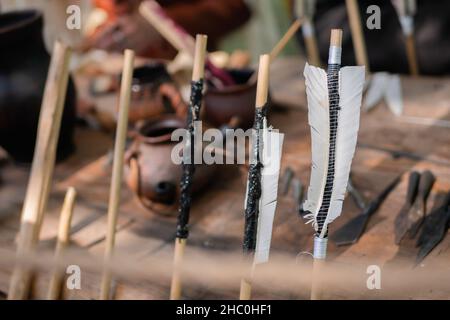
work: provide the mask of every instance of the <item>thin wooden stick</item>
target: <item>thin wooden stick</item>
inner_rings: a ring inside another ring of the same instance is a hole
[[[296,19],[283,36],[279,41],[274,47],[270,53],[269,58],[272,63],[276,58],[277,58],[279,54],[285,47],[292,37],[297,31],[300,27],[302,25],[303,21],[302,19]],[[258,75],[256,72],[249,78],[250,79],[246,82],[251,83],[257,80]]]
[[[187,239],[177,237],[175,240],[175,246],[174,259],[173,272],[171,284],[170,297],[171,300],[179,300],[181,296],[182,287],[181,283],[181,279],[182,263]],[[207,35],[196,35],[195,52],[192,79],[193,82],[198,82],[204,78],[205,61],[206,59]],[[193,110],[189,110],[190,113]],[[186,220],[188,220],[188,216]]]
[[[315,32],[313,22],[314,12],[315,14],[316,0],[297,0],[294,7],[296,16],[303,19],[302,34],[306,49],[307,59],[308,63],[315,66],[321,66],[320,56]]]
[[[308,19],[305,19],[303,27],[303,36],[305,43],[308,58],[308,62],[312,65],[316,66],[320,66],[321,64],[320,56],[316,38],[313,27],[312,21]]]
[[[19,257],[33,253],[34,248],[38,241],[40,229],[45,211],[52,179],[56,155],[56,149],[60,128],[69,76],[69,62],[71,54],[70,48],[57,41],[54,46],[52,58],[50,65],[40,114],[35,151],[21,217],[21,223],[19,232],[17,253]],[[7,299],[24,299],[28,298],[32,270],[19,265],[14,268]]]
[[[417,76],[419,75],[419,71],[416,52],[414,34],[409,34],[411,35],[407,35],[405,40],[406,42],[406,50],[410,73],[413,76]]]
[[[270,59],[270,54],[265,54],[260,56],[258,73],[258,77],[256,97],[255,106],[257,109],[263,108],[266,104],[268,100],[269,81]],[[248,300],[251,298],[252,282],[255,266],[253,262],[248,276],[241,279],[240,296],[240,300]],[[254,254],[254,247],[253,250],[253,254]]]
[[[251,299],[252,285],[251,280],[249,280],[245,278],[243,278],[242,280],[241,278],[240,293],[239,300],[249,300]]]
[[[356,60],[357,65],[364,66],[366,67],[366,73],[370,72],[369,60],[368,59],[365,41],[362,29],[358,3],[357,4],[357,0],[346,0],[347,13],[348,15],[352,37]]]
[[[269,71],[271,59],[270,61],[270,55],[265,54],[260,56],[258,75],[258,82],[256,96],[256,102],[255,104],[256,108],[262,108],[266,104],[268,99],[269,81]]]
[[[122,182],[124,154],[125,148],[126,136],[128,124],[128,118],[134,62],[135,55],[132,50],[126,50],[124,56],[124,66],[122,75],[119,108],[119,112],[114,151],[114,159],[108,209],[108,220],[106,242],[106,246],[104,258],[106,264],[110,262],[113,255],[118,212]],[[105,300],[110,299],[111,275],[109,268],[105,267],[102,278],[101,287],[100,299]]]
[[[186,244],[186,239],[178,239],[178,237],[175,241],[175,247],[173,271],[172,279],[171,283],[170,298],[172,300],[179,300],[181,296],[181,268],[184,255],[184,252]]]
[[[313,300],[320,300],[322,296],[322,286],[321,279],[323,275],[323,271],[325,264],[325,259],[319,259],[315,258],[313,262],[313,270],[312,281],[311,294],[310,299]]]
[[[160,6],[156,1],[145,1],[139,6],[139,11],[144,18],[167,40],[173,47],[179,51],[184,51],[193,56],[195,55],[195,43],[193,37],[184,33],[179,31],[171,20],[166,15],[163,10]]]
[[[205,35],[199,34],[196,36],[195,49],[195,53],[194,64],[193,68],[192,81],[198,81],[204,78],[204,74],[206,57],[207,51],[206,52],[207,42],[207,36]]]
[[[74,206],[76,195],[76,191],[72,186],[67,190],[60,217],[58,234],[57,239],[57,244],[55,254],[55,260],[56,266],[51,277],[47,298],[49,300],[55,300],[61,298],[62,287],[62,283],[64,278],[63,273],[61,269],[58,265],[60,261],[69,242],[71,221],[72,219]]]
[[[285,47],[290,40],[295,34],[298,30],[302,24],[302,20],[300,19],[296,19],[289,28],[280,40],[275,46],[270,53],[270,57],[271,61],[273,61]]]
[[[401,26],[405,41],[405,46],[409,68],[409,71],[412,76],[416,76],[419,74],[419,70],[416,52],[414,34],[414,17],[417,11],[417,7],[416,0],[402,0],[400,1],[396,1],[393,3],[397,11],[399,17],[399,21]]]
[[[323,275],[323,269],[325,265],[325,262],[327,250],[327,241],[328,241],[326,237],[322,238],[316,234],[314,238],[314,245],[313,256],[314,260],[313,269],[313,273],[311,291],[311,300],[316,300],[320,299],[321,295],[322,287],[321,279]],[[340,65],[340,53],[342,46],[342,33],[343,33],[341,29],[331,29],[330,46],[330,52],[329,63],[334,65],[336,64]],[[333,86],[332,84],[330,89],[329,87],[328,90],[332,90]],[[339,50],[331,50],[337,48]]]

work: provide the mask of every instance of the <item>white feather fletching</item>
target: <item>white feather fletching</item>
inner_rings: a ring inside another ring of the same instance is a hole
[[[391,75],[386,90],[385,99],[389,109],[397,116],[402,115],[403,111],[403,102],[401,82],[399,75]]]
[[[281,157],[284,135],[267,128],[266,120],[264,122],[264,127],[262,135],[263,139],[262,161],[263,167],[261,174],[261,185],[262,191],[259,203],[259,212],[255,253],[254,260],[254,264],[264,263],[268,261],[272,235],[272,231],[277,201],[277,196]]]
[[[340,70],[339,77],[339,93],[340,97],[339,104],[340,108],[338,122],[338,128],[336,138],[335,163],[335,173],[330,205],[321,236],[326,233],[327,226],[341,214],[343,201],[345,196],[350,169],[356,146],[360,115],[361,102],[364,83],[364,67],[345,67]],[[328,170],[329,138],[329,110],[327,80],[327,73],[322,69],[306,64],[304,74],[305,78],[309,117],[309,123],[311,127],[312,161],[310,184],[308,190],[307,199],[304,204],[304,210],[311,212],[310,221],[317,230],[316,218],[321,205]]]
[[[399,76],[395,74],[391,74],[384,72],[373,73],[372,75],[368,89],[364,99],[363,108],[364,111],[368,111],[374,107],[378,104],[384,99],[388,107],[396,116],[400,116],[403,111],[403,101],[402,94],[401,81]]]

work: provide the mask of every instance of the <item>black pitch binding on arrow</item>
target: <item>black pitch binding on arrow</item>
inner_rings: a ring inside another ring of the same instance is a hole
[[[263,167],[260,156],[261,156],[261,152],[262,139],[261,134],[263,126],[263,121],[266,116],[267,104],[261,108],[256,108],[255,115],[254,130],[253,153],[253,159],[254,163],[250,164],[248,176],[248,185],[247,198],[245,210],[245,220],[244,233],[243,250],[245,255],[250,255],[255,251],[256,245],[257,224],[259,213],[259,202],[261,195],[261,171]]]
[[[200,109],[203,96],[203,78],[198,81],[191,81],[191,92],[188,116],[187,117],[187,124],[189,133],[190,149],[189,148],[190,156],[190,162],[185,163],[186,156],[183,156],[183,162],[182,167],[183,171],[180,186],[180,203],[176,236],[179,239],[187,239],[189,232],[188,227],[191,203],[191,197],[192,182],[195,171],[194,156],[195,149],[194,128],[194,123],[199,120]]]
[[[336,137],[338,128],[338,119],[340,107],[339,106],[340,99],[339,94],[339,78],[340,64],[329,64],[328,67],[327,79],[328,85],[329,107],[329,114],[330,124],[329,122],[330,136],[329,157],[326,182],[324,190],[323,199],[317,215],[317,237],[321,234],[325,221],[327,217],[330,205],[333,187],[335,172]],[[327,236],[328,232],[327,230],[325,237]]]

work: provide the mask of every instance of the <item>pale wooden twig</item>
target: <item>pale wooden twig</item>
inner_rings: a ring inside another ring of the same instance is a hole
[[[322,288],[323,290],[322,284],[323,270],[325,266],[325,259],[314,259],[313,262],[312,284],[311,290],[311,294],[310,299],[313,300],[320,300],[322,296]]]
[[[71,221],[72,219],[74,206],[76,195],[76,191],[72,186],[67,190],[60,216],[59,225],[55,255],[55,260],[56,266],[52,274],[51,278],[48,292],[47,297],[48,300],[54,300],[59,299],[61,295],[62,283],[64,278],[63,273],[60,267],[58,267],[60,261],[69,242]]]
[[[316,38],[313,27],[312,21],[309,19],[305,19],[304,24],[304,29],[303,36],[305,43],[307,54],[308,59],[308,63],[309,63],[314,66],[320,66],[321,64],[320,56]]]
[[[272,62],[277,58],[279,54],[285,47],[292,37],[297,31],[302,24],[302,19],[296,19],[283,36],[271,51],[269,56],[270,62]],[[252,83],[256,80],[257,80],[258,75],[256,72],[249,78],[248,83]]]
[[[311,292],[311,300],[318,300],[321,298],[322,290],[322,283],[323,269],[325,265],[326,250],[325,252],[325,256],[320,258],[316,257],[316,249],[314,249],[314,255],[313,272]],[[330,42],[330,47],[334,47],[341,48],[342,46],[342,29],[332,29],[331,33]]]
[[[308,63],[312,65],[317,67],[321,66],[321,62],[320,57],[316,36],[314,28],[313,21],[315,11],[316,1],[314,0],[296,0],[294,8],[296,16],[303,19],[302,34],[306,49]]]
[[[184,254],[186,243],[186,239],[180,239],[176,238],[175,243],[174,256],[173,271],[171,283],[170,294],[170,300],[179,300],[181,296],[181,289],[182,291],[181,282],[181,270]]]
[[[300,19],[296,19],[289,28],[280,40],[275,46],[270,53],[270,57],[271,61],[273,61],[285,47],[290,40],[295,34],[298,30],[302,24],[302,20]]]
[[[20,256],[32,253],[39,237],[40,229],[47,204],[56,156],[56,149],[64,106],[69,76],[69,62],[71,54],[70,48],[57,41],[54,46],[53,53],[49,69],[39,120],[38,131],[34,156],[22,212],[20,230],[19,229],[17,254]],[[13,272],[7,299],[24,299],[28,296],[31,277],[31,270],[17,265]]]
[[[271,61],[270,59],[270,55],[265,54],[260,56],[259,66],[258,73],[258,82],[256,95],[255,108],[262,108],[266,104],[268,100],[269,80],[269,70]]]
[[[152,1],[145,1],[140,5],[139,10],[140,14],[169,42],[173,47],[179,51],[185,52],[194,57],[195,53],[195,43],[194,38],[189,35],[179,31],[177,29],[173,22],[166,16],[163,10],[160,6],[156,1],[150,0]]]
[[[361,23],[360,15],[357,0],[346,0],[347,13],[348,15],[352,37],[356,60],[357,65],[364,66],[366,67],[366,73],[370,72],[369,60],[368,59],[365,41]]]
[[[409,68],[410,74],[414,76],[419,76],[419,70],[417,58],[415,45],[414,30],[414,16],[417,11],[417,5],[416,0],[401,0],[394,3],[395,8],[397,9],[402,29],[405,39],[405,46]]]
[[[407,57],[410,73],[413,76],[417,76],[419,75],[419,71],[416,52],[414,34],[409,34],[411,35],[407,35],[405,39],[406,43],[406,47]]]
[[[119,112],[114,150],[114,155],[112,176],[108,209],[108,219],[107,226],[106,245],[104,258],[106,263],[111,260],[113,254],[115,241],[115,236],[122,181],[124,156],[126,138],[128,123],[128,117],[130,101],[132,80],[135,54],[132,50],[126,50],[124,56],[124,66],[122,74],[119,107]],[[100,299],[105,300],[110,298],[111,276],[109,268],[105,267],[102,277]]]
[[[182,263],[184,254],[184,250],[186,245],[186,239],[182,239],[176,238],[175,243],[174,264],[173,268],[173,272],[171,284],[170,297],[171,300],[176,300],[180,299],[181,295],[181,277]],[[197,35],[196,39],[195,48],[194,64],[193,68],[192,81],[196,82],[204,78],[205,61],[206,57],[207,35]]]
[[[260,56],[257,87],[255,106],[257,108],[263,108],[266,104],[268,100],[269,80],[270,58],[270,54],[265,54]],[[252,282],[254,268],[254,264],[252,262],[251,270],[247,278],[244,277],[241,281],[240,296],[240,300],[248,300],[251,298]]]
[[[248,278],[242,278],[241,280],[240,289],[240,293],[239,300],[249,300],[251,299],[252,285],[252,276],[250,275],[251,276],[247,279]]]

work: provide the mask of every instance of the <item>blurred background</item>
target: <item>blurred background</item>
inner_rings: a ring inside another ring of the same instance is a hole
[[[124,49],[136,51],[131,90],[131,98],[115,251],[127,264],[158,261],[160,273],[139,275],[137,282],[118,281],[116,298],[167,299],[180,190],[181,168],[170,159],[175,142],[170,139],[173,131],[185,127],[191,88],[194,37],[200,33],[208,35],[208,53],[205,78],[206,85],[201,112],[204,129],[250,129],[254,122],[256,86],[255,72],[260,54],[271,53],[269,123],[285,134],[281,164],[277,212],[273,230],[272,253],[282,255],[281,266],[289,262],[292,271],[299,264],[309,270],[311,260],[301,255],[312,248],[313,228],[304,225],[302,206],[309,183],[311,168],[311,143],[304,73],[306,63],[326,69],[330,43],[330,29],[343,29],[342,66],[366,66],[366,78],[357,147],[351,170],[351,181],[356,193],[348,191],[342,217],[334,223],[330,235],[364,213],[369,207],[376,208],[370,216],[364,216],[364,229],[356,239],[342,243],[330,241],[328,259],[335,270],[347,270],[347,279],[336,275],[326,297],[332,299],[355,298],[447,299],[450,295],[447,278],[450,255],[448,196],[450,181],[450,1],[372,0],[78,0],[0,0],[0,296],[7,293],[20,218],[34,154],[40,113],[54,45],[58,40],[71,46],[70,74],[58,142],[55,167],[45,218],[39,228],[40,250],[53,252],[64,194],[70,186],[77,190],[70,235],[73,258],[81,257],[95,266],[83,281],[83,290],[64,293],[67,298],[97,298],[99,272],[96,257],[101,257],[105,249],[108,204]],[[241,257],[248,164],[200,165],[195,171],[189,249],[203,256],[195,266],[195,271],[209,270],[209,254]],[[283,272],[278,269],[269,282],[263,282],[256,274],[254,298],[309,298],[309,274],[277,282]],[[239,279],[215,282],[218,273],[199,281],[193,276],[183,295],[187,299],[237,298]],[[395,267],[390,275],[397,280],[396,271],[407,266],[410,272],[379,292],[366,290],[366,267],[373,264]],[[427,217],[418,236],[396,243],[395,220],[399,213],[411,208]],[[430,192],[409,204],[410,176],[413,172],[431,177]],[[38,274],[34,296],[43,297],[48,287],[48,269],[46,265]],[[383,191],[397,178],[399,183],[382,198]],[[360,277],[349,287],[346,282],[354,272]],[[47,86],[56,85],[50,77]]]

